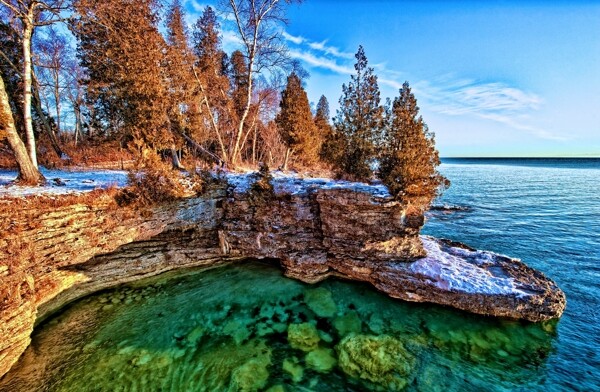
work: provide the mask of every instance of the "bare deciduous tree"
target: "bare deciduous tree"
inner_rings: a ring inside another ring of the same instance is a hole
[[[48,26],[63,20],[62,13],[67,10],[68,2],[65,0],[0,0],[0,5],[8,9],[11,17],[18,22],[23,54],[23,112],[28,154],[33,165],[37,168],[37,164],[36,145],[31,114],[32,94],[32,47],[31,43],[34,31],[37,27]]]
[[[285,14],[285,6],[296,1],[294,0],[227,0],[224,10],[235,22],[237,33],[241,41],[244,55],[246,59],[248,71],[246,83],[247,89],[245,103],[238,122],[233,144],[233,149],[229,159],[234,166],[240,161],[243,148],[244,130],[252,104],[252,100],[254,87],[253,82],[255,76],[266,69],[282,66],[288,62],[287,50],[281,39],[281,24],[286,23]]]

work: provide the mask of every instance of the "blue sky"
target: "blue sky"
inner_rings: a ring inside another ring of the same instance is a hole
[[[402,82],[408,80],[418,100],[422,115],[436,136],[437,146],[443,156],[600,156],[600,2],[535,1],[408,1],[308,0],[301,4],[291,6],[288,13],[289,23],[283,31],[292,56],[300,60],[311,75],[306,84],[309,99],[315,103],[322,93],[327,97],[334,113],[341,93],[341,86],[353,71],[354,55],[359,45],[363,45],[370,64],[376,71],[383,97],[395,97]],[[190,19],[195,19],[207,2],[188,0],[186,4]],[[234,45],[231,33],[224,32],[225,48]]]

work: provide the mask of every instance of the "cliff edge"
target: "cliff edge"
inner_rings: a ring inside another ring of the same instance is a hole
[[[566,305],[565,295],[555,283],[518,260],[488,252],[475,250],[459,243],[419,235],[424,216],[411,214],[410,209],[391,198],[383,186],[278,175],[271,181],[272,189],[265,190],[255,186],[257,177],[245,174],[230,174],[219,184],[213,186],[200,196],[192,196],[165,204],[141,208],[119,207],[106,191],[74,197],[68,202],[52,196],[0,201],[0,376],[6,373],[30,343],[30,335],[36,322],[67,303],[96,291],[175,269],[196,266],[209,266],[252,258],[266,258],[279,261],[286,276],[311,283],[333,276],[370,283],[379,290],[393,297],[409,301],[437,303],[480,314],[529,320],[535,322],[560,317]]]

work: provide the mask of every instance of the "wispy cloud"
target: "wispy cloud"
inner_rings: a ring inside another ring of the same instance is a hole
[[[351,74],[355,71],[351,66],[341,65],[334,60],[321,56],[316,55],[310,52],[301,50],[293,49],[289,49],[289,53],[292,58],[299,59],[312,66],[325,69],[341,74]]]
[[[353,66],[350,60],[355,57],[352,53],[345,52],[339,48],[331,45],[327,45],[328,40],[318,41],[313,41],[305,37],[292,35],[285,31],[282,31],[283,38],[287,41],[289,47],[289,54],[294,58],[302,61],[310,67],[325,69],[340,74],[349,74],[353,73]]]
[[[299,45],[305,42],[306,39],[303,37],[299,36],[295,36],[290,34],[285,31],[283,31],[282,34],[285,40],[293,43],[297,45]]]
[[[413,85],[414,90],[422,99],[426,101],[430,109],[438,113],[453,116],[473,116],[505,125],[511,128],[529,133],[540,138],[559,141],[568,139],[561,135],[557,135],[532,125],[533,119],[531,114],[540,109],[543,103],[542,98],[536,94],[524,91],[516,87],[498,82],[482,82],[466,79],[456,79],[446,76],[434,81],[420,81]]]
[[[295,36],[283,31],[282,34],[285,40],[291,43],[298,45],[305,45],[309,48],[320,53],[340,59],[354,59],[354,54],[352,53],[342,51],[341,49],[331,45],[327,45],[328,40],[318,41],[312,41],[304,37],[300,36]]]

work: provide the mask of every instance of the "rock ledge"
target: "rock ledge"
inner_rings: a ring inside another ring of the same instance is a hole
[[[408,301],[436,303],[479,314],[523,319],[536,322],[560,317],[566,305],[564,293],[548,278],[517,260],[488,252],[474,250],[462,244],[418,235],[424,217],[411,215],[409,210],[391,198],[383,186],[334,181],[326,179],[304,179],[275,173],[274,194],[256,195],[251,186],[254,177],[250,175],[228,174],[228,183],[216,186],[201,197],[192,197],[141,211],[115,207],[111,197],[99,197],[93,205],[75,204],[59,207],[22,204],[16,209],[0,209],[0,302],[0,376],[6,373],[28,345],[34,324],[67,303],[96,291],[176,269],[197,266],[209,266],[251,258],[266,258],[278,260],[289,277],[313,283],[331,276],[367,282],[388,295]]]

